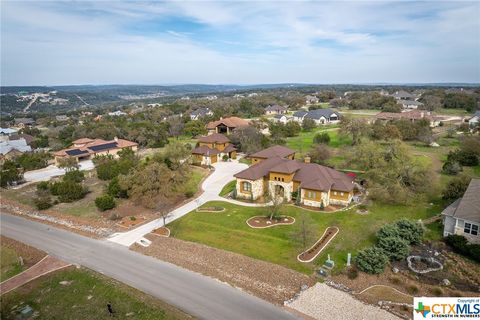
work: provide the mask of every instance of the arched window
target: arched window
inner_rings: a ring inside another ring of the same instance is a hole
[[[251,192],[252,186],[250,182],[244,182],[246,181],[242,182],[242,187],[243,191]]]

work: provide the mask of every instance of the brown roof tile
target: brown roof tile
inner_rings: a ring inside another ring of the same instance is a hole
[[[228,127],[233,128],[248,126],[249,125],[249,121],[243,119],[238,117],[229,117],[227,118],[221,119],[216,121],[210,122],[207,125],[207,129],[213,129],[218,126],[218,125],[223,124]]]
[[[278,145],[276,145],[260,151],[250,155],[249,157],[262,158],[280,157],[283,158],[287,157],[295,153],[295,151],[286,147]]]
[[[230,142],[230,141],[225,135],[217,133],[215,133],[210,135],[204,136],[200,136],[198,139],[199,142],[210,143],[223,143]]]

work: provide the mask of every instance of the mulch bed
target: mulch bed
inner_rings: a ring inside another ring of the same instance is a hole
[[[221,207],[202,207],[195,210],[198,212],[221,212],[225,211],[225,208]]]
[[[130,249],[169,262],[190,270],[218,279],[231,285],[242,289],[254,295],[271,302],[282,305],[284,301],[292,298],[299,292],[302,285],[310,286],[317,282],[315,278],[275,264],[251,258],[246,256],[196,243],[176,239],[171,237],[167,238],[150,235],[145,237],[153,242],[148,248],[135,244]]]
[[[299,255],[298,255],[297,259],[301,262],[310,262],[318,256],[319,254],[338,233],[339,231],[338,227],[328,227],[318,241],[309,249]]]
[[[132,219],[133,215],[132,217],[128,216],[130,217],[125,217],[120,220],[118,224],[123,227],[129,228],[134,227],[147,221],[147,218],[143,216],[139,217],[137,216]]]
[[[271,220],[267,217],[263,216],[256,216],[249,218],[246,222],[249,227],[254,228],[267,228],[276,226],[281,225],[289,225],[294,224],[295,220],[295,218],[288,216],[283,216],[277,219],[275,219],[275,218]]]
[[[170,236],[170,232],[169,228],[165,227],[161,227],[152,231],[151,233],[156,235],[164,237],[168,237]]]
[[[321,208],[317,207],[307,206],[302,204],[300,205],[295,205],[302,208],[313,211],[324,212],[333,212],[338,211],[345,208],[344,206],[335,205],[331,205],[327,206],[322,210]]]

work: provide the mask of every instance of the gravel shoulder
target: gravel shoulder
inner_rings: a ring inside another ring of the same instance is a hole
[[[401,319],[386,311],[374,306],[365,304],[353,297],[349,294],[331,287],[326,284],[318,283],[312,287],[302,292],[298,298],[287,304],[288,307],[294,309],[315,319],[344,320],[354,319],[377,320],[397,320]]]
[[[190,270],[212,277],[248,292],[265,300],[281,305],[299,292],[302,285],[313,285],[316,279],[278,265],[250,258],[245,256],[195,243],[172,238],[162,238],[150,234],[145,237],[153,242],[149,247],[142,247],[136,244],[131,247],[132,250],[169,262]]]

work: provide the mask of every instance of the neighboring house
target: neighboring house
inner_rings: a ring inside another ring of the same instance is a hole
[[[423,106],[423,103],[418,101],[412,100],[405,100],[401,99],[403,100],[397,100],[398,104],[401,104],[403,109],[418,109],[418,108]]]
[[[392,96],[397,100],[416,100],[417,96],[403,90],[399,90],[401,91],[396,91]]]
[[[111,112],[108,113],[109,116],[124,116],[128,114],[122,111],[118,110],[117,111]]]
[[[285,124],[288,122],[292,121],[293,118],[284,114],[276,114],[272,119],[273,122]]]
[[[18,131],[19,130],[8,128],[0,128],[0,135],[3,136],[9,136],[17,133]]]
[[[27,143],[25,139],[20,139],[16,140],[12,140],[2,141],[0,143],[0,160],[2,163],[6,160],[10,160],[26,152],[31,152],[32,150],[30,146]]]
[[[339,121],[340,119],[340,113],[337,112],[329,108],[325,108],[327,109],[320,109],[308,111],[308,112],[305,116],[305,118],[309,118],[313,120],[314,120],[317,125],[322,124],[335,123]]]
[[[293,120],[297,122],[302,123],[305,117],[308,113],[308,111],[300,110],[298,111],[296,111],[293,115]]]
[[[96,156],[109,155],[116,157],[118,152],[124,149],[131,149],[136,152],[138,148],[138,143],[115,137],[113,140],[108,141],[101,139],[95,139],[83,138],[75,140],[70,148],[64,149],[54,153],[55,163],[58,164],[62,160],[68,158],[75,158],[77,161],[90,159]]]
[[[34,119],[30,118],[15,118],[14,121],[15,125],[21,128],[33,126],[36,124]]]
[[[268,115],[277,114],[275,115],[285,114],[287,113],[288,107],[286,106],[281,106],[276,104],[274,105],[270,105],[265,108],[265,114]]]
[[[473,127],[477,125],[480,121],[480,110],[477,110],[474,114],[468,121],[470,127]]]
[[[255,164],[264,160],[275,157],[285,158],[291,160],[295,159],[295,151],[289,148],[283,146],[277,145],[276,145],[260,151],[252,154],[247,157],[251,160],[252,164]]]
[[[34,137],[28,134],[14,134],[9,137],[9,141],[16,140],[24,139],[26,141],[27,145],[31,145],[31,144],[35,139]]]
[[[313,104],[317,104],[319,102],[319,98],[315,96],[308,95],[305,97],[305,101],[307,105]]]
[[[388,112],[381,112],[376,115],[375,119],[379,121],[386,122],[404,119],[414,122],[422,119],[426,119],[430,121],[430,127],[434,127],[438,126],[442,118],[434,116],[431,112],[427,111],[419,110],[412,110],[412,111],[396,113]]]
[[[249,126],[249,121],[236,117],[230,117],[226,118],[221,118],[220,120],[209,122],[207,125],[208,134],[217,133],[224,133],[228,135],[235,131],[237,128]]]
[[[322,208],[331,205],[339,205],[346,206],[353,200],[354,178],[345,174],[330,168],[309,162],[309,157],[305,158],[305,162],[303,162],[279,156],[273,156],[252,164],[249,168],[234,175],[236,178],[236,197],[244,199],[255,200],[261,197],[268,192],[272,196],[280,197],[287,201],[292,201],[292,193],[296,193],[299,198],[297,201],[301,204],[312,207]]]
[[[191,151],[193,158],[193,163],[199,165],[210,165],[217,162],[225,156],[226,156],[230,159],[236,159],[236,148],[231,144],[229,139],[222,134],[215,133],[213,134],[199,137],[198,140],[197,147]]]
[[[193,120],[197,120],[203,117],[210,116],[214,115],[213,114],[213,112],[208,108],[200,108],[195,110],[190,113],[190,119]]]
[[[69,117],[65,115],[58,115],[54,118],[56,118],[56,121],[62,122],[70,120],[69,119]]]
[[[453,234],[465,236],[469,242],[480,244],[480,179],[472,179],[462,198],[458,199],[441,212],[443,217],[444,229],[443,235],[446,236]]]

